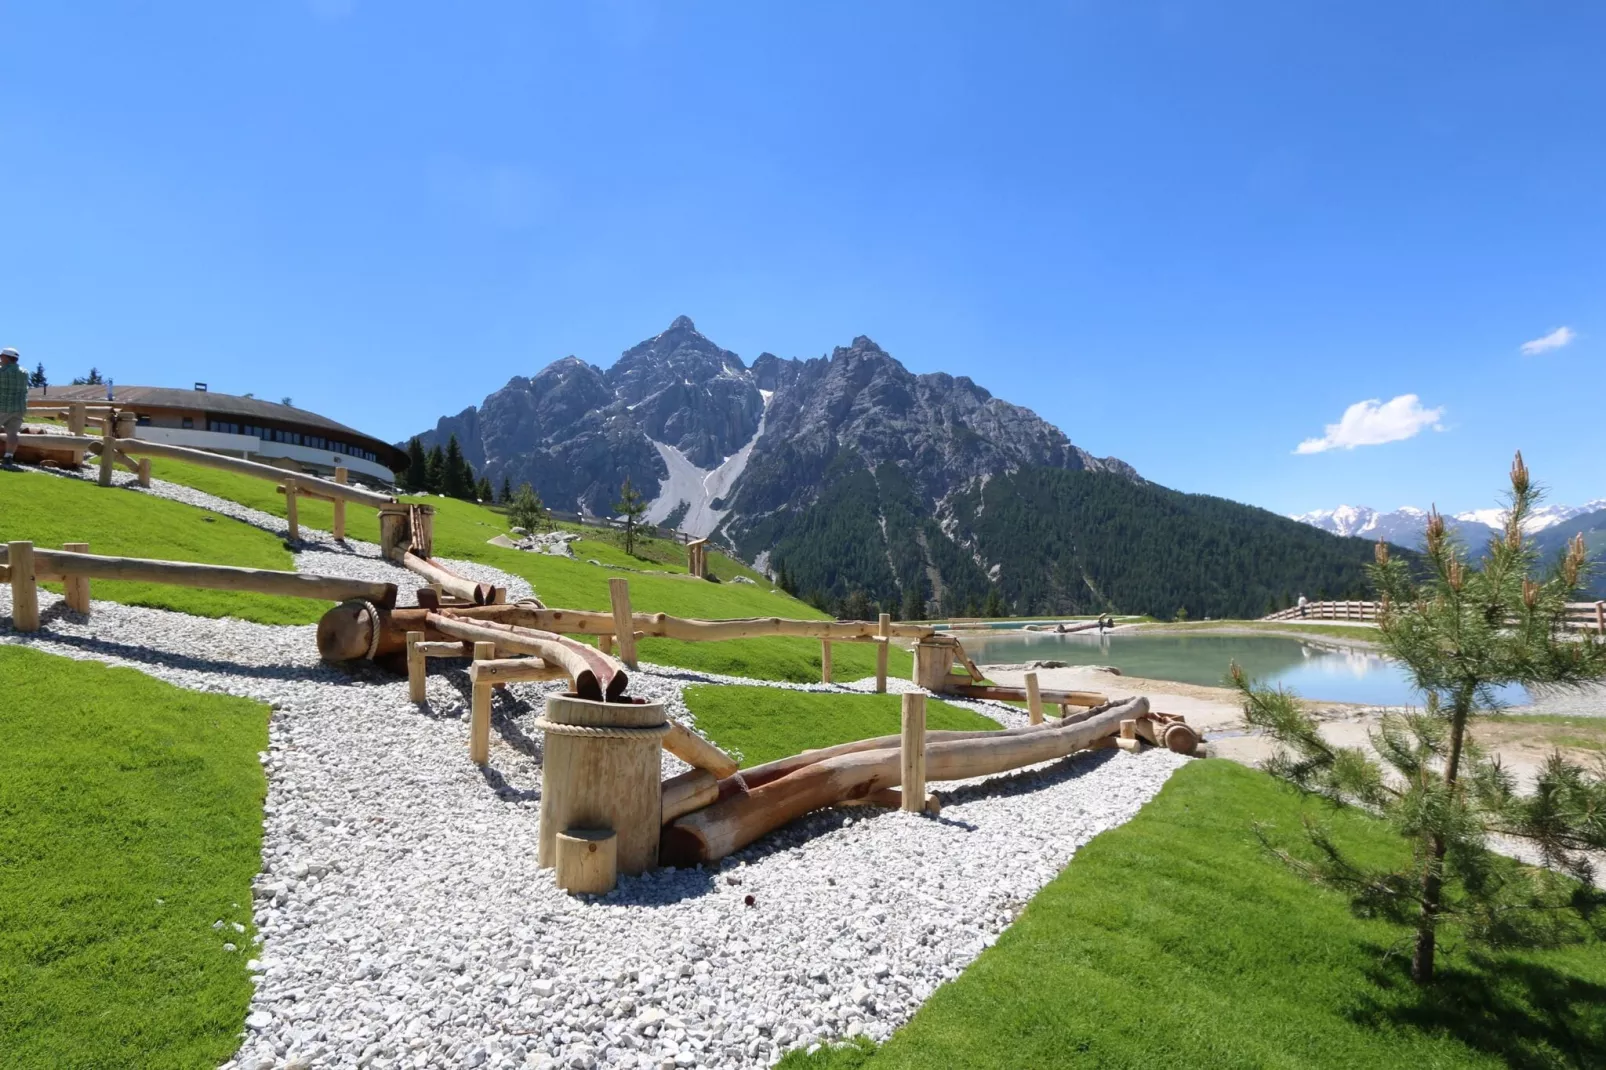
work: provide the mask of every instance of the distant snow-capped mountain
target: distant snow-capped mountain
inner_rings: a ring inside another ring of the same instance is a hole
[[[1343,505],[1333,510],[1320,510],[1292,516],[1296,520],[1338,535],[1380,539],[1411,548],[1420,548],[1428,514],[1426,510],[1406,505],[1387,513],[1365,506]],[[1499,508],[1486,508],[1445,516],[1447,527],[1469,544],[1480,542],[1504,526],[1504,511]],[[1606,509],[1606,499],[1596,499],[1579,506],[1549,505],[1536,508],[1525,523],[1525,532],[1533,534],[1582,515]]]

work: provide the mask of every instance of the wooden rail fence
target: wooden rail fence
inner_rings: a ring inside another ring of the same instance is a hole
[[[1307,603],[1303,612],[1297,606],[1270,614],[1260,619],[1266,621],[1333,620],[1376,621],[1379,603],[1374,601],[1321,601]],[[1606,635],[1606,601],[1568,603],[1565,621],[1568,627],[1574,629],[1594,629]]]

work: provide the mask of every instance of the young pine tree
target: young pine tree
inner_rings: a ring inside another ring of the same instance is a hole
[[[510,480],[506,475],[504,477],[499,496],[497,499],[498,503],[505,506],[510,505],[513,497]]]
[[[615,505],[615,511],[625,519],[624,539],[626,553],[633,555],[637,528],[641,517],[647,509],[647,504],[640,492],[635,489],[627,475],[621,489],[621,498]]]
[[[43,363],[38,362],[34,371],[29,377],[29,386],[33,388],[43,388],[48,386],[48,381]]]
[[[1006,615],[1006,608],[1000,592],[996,586],[990,586],[983,609],[983,616],[989,618],[999,618]]]
[[[402,478],[404,490],[415,493],[424,491],[426,486],[427,459],[418,437],[414,436],[410,439],[407,450],[408,464]]]
[[[539,531],[544,525],[546,514],[542,500],[528,482],[521,484],[518,491],[513,497],[508,510],[510,525],[531,532]]]
[[[1518,794],[1513,776],[1477,746],[1468,729],[1478,716],[1497,708],[1496,691],[1506,684],[1566,689],[1606,679],[1606,644],[1591,632],[1566,630],[1566,604],[1587,576],[1588,560],[1581,536],[1545,570],[1522,528],[1539,496],[1519,453],[1513,466],[1504,533],[1492,539],[1479,565],[1468,558],[1435,510],[1430,515],[1422,570],[1390,556],[1380,540],[1370,575],[1380,601],[1379,632],[1383,646],[1405,669],[1424,701],[1422,710],[1385,717],[1371,739],[1381,764],[1361,749],[1330,744],[1288,691],[1257,688],[1234,665],[1233,678],[1243,693],[1247,721],[1266,729],[1282,746],[1266,769],[1306,791],[1377,813],[1411,844],[1411,861],[1399,870],[1381,870],[1345,855],[1318,825],[1307,826],[1315,860],[1277,853],[1307,877],[1349,893],[1358,912],[1408,924],[1415,930],[1411,977],[1424,986],[1434,980],[1437,937],[1444,922],[1456,921],[1466,938],[1491,944],[1566,939],[1577,933],[1567,922],[1569,909],[1588,910],[1596,901],[1587,851],[1606,849],[1606,778],[1554,753],[1545,761],[1531,794]],[[1527,841],[1546,866],[1519,866],[1491,854],[1485,837],[1495,832]]]
[[[902,609],[902,617],[906,620],[920,620],[925,618],[925,605],[922,589],[922,583],[917,580],[906,584],[903,596]]]
[[[494,490],[488,478],[482,475],[477,482],[476,486],[475,495],[478,500],[483,503],[491,503],[494,499]]]

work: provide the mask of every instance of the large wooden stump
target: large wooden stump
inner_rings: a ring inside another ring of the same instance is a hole
[[[578,828],[612,828],[617,838],[617,868],[620,873],[634,875],[656,866],[662,821],[661,740],[669,729],[661,703],[591,701],[571,695],[550,695],[543,719],[536,724],[545,731],[538,861],[543,868],[557,864],[557,835]]]

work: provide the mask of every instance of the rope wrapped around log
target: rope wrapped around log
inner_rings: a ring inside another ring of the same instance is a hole
[[[609,738],[633,740],[651,736],[665,737],[671,730],[671,725],[667,723],[643,726],[598,726],[566,724],[548,721],[545,717],[534,720],[534,726],[549,733],[594,738]]]

